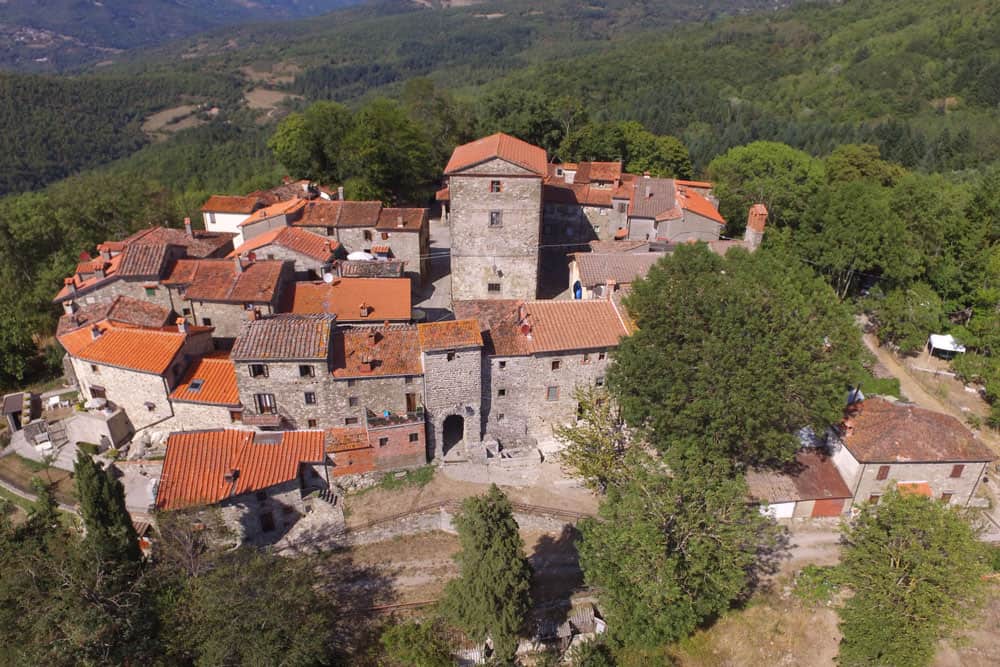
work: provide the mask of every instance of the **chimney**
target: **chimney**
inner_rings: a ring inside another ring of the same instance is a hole
[[[651,173],[648,171],[644,171],[643,173],[643,177],[644,179],[648,179],[651,177]]]
[[[182,317],[178,317],[176,320],[177,329],[179,333],[185,334],[188,333],[188,327],[186,318]]]
[[[99,255],[102,261],[106,262],[111,260],[111,256],[110,249],[103,245],[98,246]]]
[[[99,326],[95,324],[91,328],[91,332],[92,340],[97,340],[102,335],[102,331],[100,330]]]
[[[102,279],[106,276],[104,264],[102,263],[95,268],[95,274],[98,279]]]
[[[76,295],[76,287],[74,279],[72,277],[64,278],[64,284],[68,289],[70,295]]]
[[[184,224],[185,232],[188,237],[193,237],[192,223],[190,217],[184,217]]]
[[[236,271],[240,275],[243,271],[243,266],[242,261],[239,255],[234,257],[234,263]]]
[[[338,186],[337,192],[337,196],[338,200],[342,201],[345,199],[344,194],[344,187],[342,186]]]
[[[530,320],[530,314],[528,313],[526,305],[523,303],[519,305],[518,312],[518,328],[520,333],[528,339],[530,340],[532,336],[532,328]]]
[[[287,185],[293,182],[289,175],[285,175],[282,180],[283,184]]]
[[[402,214],[401,214],[397,216],[397,227],[400,228],[404,228],[405,224],[404,219]]]
[[[330,254],[332,254],[332,248],[331,244],[329,240],[325,240],[324,243],[324,249],[325,253]]]
[[[368,317],[370,313],[371,309],[369,305],[365,302],[362,302],[360,306],[360,316],[364,318]],[[370,341],[373,338],[374,334],[369,334]]]
[[[744,235],[744,246],[751,252],[757,249],[761,244],[767,220],[769,213],[765,205],[761,203],[752,205],[748,213],[746,228]]]
[[[616,290],[617,282],[613,279],[607,279],[605,283],[605,298],[610,300],[612,293]]]
[[[77,311],[77,307],[75,301],[71,299],[69,299],[65,301],[64,300],[63,305],[64,311],[66,315],[71,315]]]
[[[247,311],[247,317],[249,321],[255,321],[260,319],[260,310],[257,308],[253,308]]]

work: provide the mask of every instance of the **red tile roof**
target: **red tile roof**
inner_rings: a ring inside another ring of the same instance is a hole
[[[334,317],[319,315],[278,315],[245,322],[233,345],[231,359],[239,361],[270,360],[327,360]]]
[[[502,133],[498,133],[460,146],[455,149],[444,171],[446,175],[461,171],[490,160],[498,158],[524,168],[540,177],[545,177],[547,173],[547,158],[545,150],[509,135]]]
[[[234,259],[206,259],[202,260],[179,260],[163,283],[172,286],[185,286],[183,297],[190,300],[237,303],[271,303],[279,289],[284,273],[285,262],[280,261],[258,261],[244,265],[242,273],[237,271]]]
[[[118,275],[124,277],[147,278],[158,279],[166,267],[171,251],[171,246],[166,244],[133,244],[125,247],[118,270]]]
[[[274,245],[285,248],[320,262],[328,262],[332,260],[339,246],[338,242],[334,239],[316,234],[301,228],[289,227],[281,227],[266,232],[247,241],[230,253],[228,257],[243,256],[270,245]]]
[[[122,326],[105,321],[95,325],[101,333],[97,338],[93,338],[91,327],[83,328],[60,337],[59,341],[69,354],[89,362],[160,375],[166,372],[182,350],[188,334],[166,329],[157,330]],[[204,327],[190,327],[191,334],[212,330]]]
[[[583,206],[612,207],[612,190],[605,188],[599,188],[586,184],[567,184],[559,182],[553,182],[543,185],[543,199],[545,203],[566,204]]]
[[[464,319],[464,320],[423,323],[417,325],[421,350],[426,351],[457,349],[471,347],[482,347],[483,343],[479,323],[476,319]]]
[[[201,208],[203,212],[229,213],[236,214],[240,213],[245,214],[250,214],[263,203],[258,197],[252,196],[211,195]]]
[[[83,307],[72,314],[64,314],[59,320],[57,328],[57,337],[78,329],[105,320],[141,327],[158,328],[165,326],[170,320],[171,310],[153,303],[121,295],[112,301]]]
[[[574,180],[577,183],[586,184],[594,181],[613,182],[621,178],[622,172],[622,162],[582,162],[578,165]]]
[[[418,231],[427,226],[428,222],[428,208],[384,208],[380,210],[377,226],[378,231]]]
[[[265,434],[239,430],[216,430],[174,433],[168,438],[165,459],[156,498],[156,508],[162,510],[173,510],[191,506],[217,503],[229,498],[261,490],[297,479],[303,463],[320,463],[325,459],[323,431],[298,431],[275,434]]]
[[[715,206],[707,199],[695,190],[686,186],[677,185],[677,201],[681,208],[714,221],[722,225],[726,224],[725,220],[720,214]]]
[[[333,428],[325,430],[325,451],[328,453],[342,452],[361,449],[365,449],[371,447],[366,430],[362,427],[346,428]]]
[[[375,201],[336,201],[316,200],[308,202],[302,209],[300,217],[292,222],[292,225],[302,227],[376,227],[382,208],[381,202]]]
[[[644,253],[622,253],[612,254],[574,253],[572,256],[577,265],[582,286],[593,287],[606,284],[609,279],[617,284],[629,284],[645,276],[653,265],[657,263],[666,254],[658,252],[648,252]]]
[[[697,181],[689,180],[675,179],[675,183],[680,186],[685,186],[693,188],[709,190],[714,188],[714,183],[705,181]]]
[[[751,230],[763,233],[769,213],[767,207],[761,203],[756,203],[749,210],[746,228]]]
[[[480,301],[458,301],[453,304],[456,318],[476,318],[480,323],[481,329],[487,333],[492,353],[499,356],[518,356],[552,352],[612,348],[617,346],[622,337],[629,335],[629,328],[613,302],[606,300],[552,300],[525,302],[510,300],[484,300]]]
[[[831,458],[820,449],[813,448],[800,450],[797,454],[794,462],[779,469],[751,469],[747,471],[746,478],[750,494],[753,499],[767,504],[798,501],[825,499],[845,499],[853,496]]]
[[[387,327],[344,329],[338,330],[333,338],[333,376],[339,378],[351,378],[375,376],[422,375],[422,369],[417,328],[411,325],[391,325]]]
[[[191,236],[181,229],[158,226],[144,229],[133,234],[120,242],[101,244],[105,246],[112,246],[120,244],[121,248],[107,247],[110,251],[122,250],[127,246],[139,244],[146,245],[170,244],[184,247],[188,257],[195,258],[204,258],[221,255],[223,250],[232,244],[235,234],[222,232],[210,232],[202,230],[192,230]]]
[[[107,263],[99,259],[78,265],[77,270],[72,277],[66,278],[62,287],[54,298],[54,302],[60,302],[72,297],[73,293],[70,287],[71,284],[78,294],[83,294],[120,278],[117,274],[119,264],[122,259],[122,254],[114,255]],[[104,268],[104,277],[99,277],[93,272],[94,268]]]
[[[860,463],[874,463],[990,461],[997,459],[993,452],[954,417],[906,404],[893,403],[881,398],[873,398],[849,406],[842,427],[842,439],[846,447]]]
[[[290,215],[295,213],[306,205],[307,200],[301,199],[294,199],[275,203],[260,209],[250,214],[247,218],[240,222],[238,226],[243,227],[270,218],[282,215]]]
[[[170,395],[171,401],[176,401],[233,407],[241,406],[234,365],[226,352],[215,352],[199,358],[193,362],[181,382]],[[195,382],[200,379],[200,388]]]
[[[357,322],[409,321],[411,317],[411,281],[407,278],[335,278],[330,285],[323,282],[297,282],[291,285],[288,291],[289,297],[283,307],[284,311],[298,314],[331,314],[336,316],[338,322]],[[361,305],[366,305],[367,316],[361,316]]]

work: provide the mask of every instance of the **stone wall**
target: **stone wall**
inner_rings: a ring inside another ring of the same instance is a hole
[[[432,459],[442,456],[444,422],[449,416],[456,415],[463,419],[465,444],[479,444],[482,438],[482,353],[480,347],[447,351],[423,352],[422,363],[424,371],[425,403],[428,425],[428,450],[433,453]]]
[[[119,278],[91,291],[79,294],[75,299],[80,306],[111,302],[119,296],[125,296],[153,303],[168,308],[173,308],[168,289],[161,285],[158,285],[148,293],[144,285],[156,283],[156,281],[140,280],[126,280]]]
[[[125,410],[135,430],[144,428],[172,417],[172,407],[167,398],[170,391],[166,379],[157,375],[128,370],[100,364],[93,364],[74,357],[73,362],[75,372],[78,379],[81,393],[85,400],[93,398],[92,386],[104,387],[106,399]]]
[[[288,531],[305,513],[302,498],[301,483],[299,478],[258,492],[243,494],[220,503],[221,513],[226,524],[239,535],[241,542],[260,545],[273,543]],[[266,516],[270,516],[273,523],[273,530],[267,530],[264,522]]]
[[[660,222],[657,228],[656,237],[671,242],[681,243],[695,241],[710,241],[718,239],[723,229],[717,222],[685,210],[682,219]]]
[[[424,421],[414,421],[408,423],[378,427],[370,426],[368,434],[374,457],[375,469],[388,471],[422,466],[428,462]]]
[[[594,206],[584,206],[549,202],[544,205],[542,243],[578,243],[584,246],[591,240],[612,240],[619,228],[627,228],[627,213],[619,212],[616,207]]]
[[[955,462],[945,463],[922,463],[890,464],[887,478],[883,480],[876,480],[881,464],[862,464],[858,478],[853,480],[845,480],[855,494],[855,502],[865,502],[874,494],[882,495],[899,482],[928,482],[934,498],[940,498],[943,493],[952,493],[951,503],[963,506],[968,504],[985,472],[986,463],[965,463],[961,476],[957,478],[950,477]]]
[[[393,259],[405,261],[404,273],[416,284],[421,284],[426,277],[429,261],[425,256],[429,251],[429,246],[424,240],[425,233],[414,231],[389,230],[377,232],[374,244],[385,244],[390,246]]]
[[[239,333],[243,323],[249,316],[249,312],[242,303],[223,303],[199,301],[185,301],[180,310],[181,314],[190,317],[191,322],[200,326],[210,326],[214,327],[213,337],[223,339],[234,339]],[[276,312],[273,304],[254,304],[263,316]],[[189,309],[190,313],[184,311]]]
[[[527,436],[539,440],[551,440],[553,426],[575,422],[578,405],[573,393],[576,387],[592,385],[604,379],[610,362],[608,352],[604,349],[519,357],[490,357],[489,362],[489,392],[483,406],[486,417],[486,431],[501,440]],[[548,387],[557,387],[558,398],[549,401]],[[559,362],[559,369],[553,370],[553,362]]]
[[[231,408],[213,405],[175,401],[171,401],[174,416],[172,420],[165,422],[164,428],[168,428],[172,431],[217,429],[222,428],[239,428],[241,423],[232,421],[230,412]]]
[[[542,192],[541,179],[516,166],[501,160],[495,160],[475,167],[472,175],[453,175],[449,177],[451,241],[452,294],[454,299],[511,298],[532,299],[536,295],[538,270],[538,248],[541,228]],[[492,227],[490,214],[493,210],[501,213],[501,225]],[[489,192],[493,180],[501,181],[501,193]],[[499,284],[499,291],[489,291],[488,284]]]
[[[276,244],[272,244],[257,249],[255,253],[258,260],[280,260],[292,262],[294,274],[294,279],[298,281],[307,280],[316,280],[322,277],[324,263],[314,258]]]

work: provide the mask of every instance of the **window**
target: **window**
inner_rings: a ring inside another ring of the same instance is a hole
[[[325,228],[326,232],[326,236],[334,236],[335,234],[335,228],[331,227],[327,227]]]
[[[359,398],[355,396],[351,396],[353,397],[349,397],[349,407],[358,407],[359,403]]]
[[[890,466],[880,466],[876,476],[876,480],[883,480],[887,479],[890,471]]]
[[[264,364],[250,364],[249,367],[250,376],[253,378],[262,377],[268,377],[268,367]]]
[[[212,322],[211,318],[202,318],[202,322],[203,326],[212,326]]]
[[[950,503],[953,496],[952,492],[945,491],[941,495],[941,501],[946,504]]]
[[[871,494],[868,499],[868,502],[873,505],[877,505],[879,503],[880,495],[881,494]]]
[[[349,379],[347,382],[347,386],[350,387],[354,387],[356,384],[356,380],[352,379]]]
[[[92,372],[99,375],[100,371],[99,366],[98,366],[94,364],[90,364],[91,373]]]
[[[505,369],[506,367],[507,362],[505,361],[499,361],[498,363],[498,367],[501,369]]]
[[[264,532],[271,532],[275,530],[275,525],[273,516],[271,512],[267,512],[260,515],[260,520],[261,530]]]
[[[316,405],[316,396],[315,392],[304,392],[304,400],[306,405]]]
[[[456,353],[453,351],[448,351],[446,354],[446,360],[450,362],[450,361],[454,361],[456,357]]]
[[[242,411],[230,411],[229,414],[231,423],[238,423],[242,422]]]
[[[314,367],[311,365],[299,365],[299,377],[314,377]]]
[[[90,393],[92,398],[106,398],[106,389],[102,386],[91,385],[90,389]]]
[[[627,209],[627,203],[625,202],[619,202],[617,205],[617,211],[620,213],[626,213]]]
[[[500,180],[490,180],[490,193],[500,193],[502,190],[502,184]]]
[[[605,352],[601,352],[599,353],[598,354],[598,360],[601,361],[606,359],[606,354]]]
[[[964,471],[965,465],[961,464],[957,464],[959,465],[954,465],[951,471],[950,478],[961,478]]]
[[[501,211],[491,211],[489,214],[489,227],[493,228],[497,228],[502,227],[502,215]]]
[[[182,310],[182,314],[185,316],[190,316],[191,314],[191,309],[189,308],[183,308]]]
[[[349,426],[352,425],[357,425],[359,421],[357,417],[347,417],[349,418],[345,418],[344,423]]]
[[[214,212],[210,212],[209,215],[209,223],[213,225],[216,223],[216,219],[215,214]]]
[[[551,369],[554,371],[559,370],[561,367],[561,361],[559,360],[553,360],[551,363]]]
[[[199,392],[204,384],[204,379],[196,378],[191,381],[189,385],[188,390],[192,392]]]
[[[492,282],[487,284],[488,292],[493,293],[499,293],[501,290],[501,284],[499,283]]]
[[[145,287],[144,289],[146,297],[154,297],[156,294],[156,288],[154,287]]]
[[[404,379],[404,384],[407,385],[411,385],[413,382],[413,377],[411,376],[406,376]]]
[[[379,440],[379,447],[386,447],[389,443],[389,438],[387,437],[380,437]]]
[[[586,364],[590,363],[591,359],[591,355],[588,353],[583,353],[582,363]]]
[[[389,240],[390,236],[391,235],[387,232],[382,232],[380,235],[381,240]]]
[[[410,433],[408,436],[408,441],[412,443],[415,442],[419,442],[419,434],[417,433]]]
[[[363,238],[365,241],[369,241],[369,242],[373,240],[373,235],[371,230],[364,230],[363,233]]]
[[[554,401],[558,400],[559,396],[559,387],[555,386],[551,386],[547,388],[546,400],[550,401]]]
[[[317,426],[317,420],[315,419],[308,419],[307,422],[307,427],[310,428],[316,428]]]
[[[598,377],[595,381],[595,385],[598,387],[603,387],[605,383],[605,378],[603,377]]]
[[[497,422],[504,420],[505,415],[503,414],[505,413],[498,413],[496,419]]]
[[[500,388],[502,389],[498,389],[497,394],[498,397],[505,397],[506,395],[506,389],[504,388]]]
[[[257,408],[259,414],[276,414],[276,402],[273,394],[255,394],[255,401]]]

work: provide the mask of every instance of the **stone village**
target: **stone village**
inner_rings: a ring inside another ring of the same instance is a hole
[[[41,410],[36,397],[14,393],[3,400],[7,422],[37,448],[73,451],[77,443],[95,443],[100,450],[129,448],[129,462],[165,456],[161,470],[149,480],[150,508],[167,510],[221,504],[251,542],[288,529],[297,516],[304,496],[361,475],[460,461],[495,468],[533,466],[554,451],[553,427],[577,419],[576,388],[603,385],[612,350],[634,328],[621,302],[633,282],[679,243],[703,242],[720,255],[737,246],[753,252],[763,239],[768,212],[760,203],[749,209],[744,239],[726,239],[711,184],[623,173],[621,163],[552,164],[543,149],[499,133],[456,148],[445,169],[439,223],[450,231],[450,273],[432,282],[431,220],[427,209],[385,207],[379,202],[345,201],[342,192],[299,181],[244,196],[212,196],[203,206],[203,229],[150,228],[85,253],[54,299],[65,309],[56,336],[66,351],[65,375],[80,391],[83,409]],[[838,516],[896,484],[958,504],[969,504],[993,454],[955,418],[875,396],[849,405],[840,429],[802,448],[794,472],[749,472],[748,483],[755,502],[777,518]],[[447,288],[447,301],[437,311],[416,309],[417,295]],[[569,267],[567,284],[545,285],[554,262]]]

